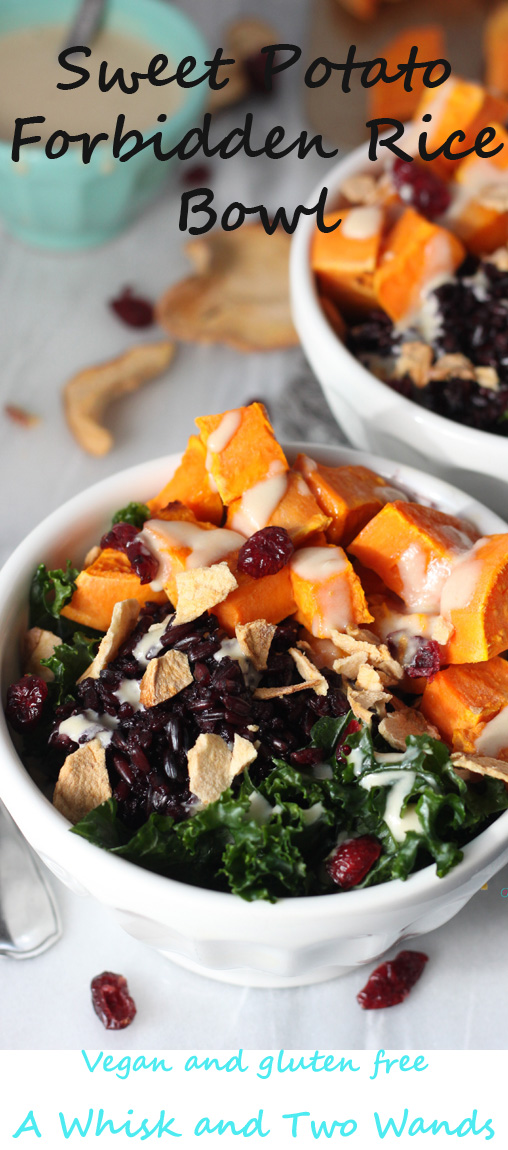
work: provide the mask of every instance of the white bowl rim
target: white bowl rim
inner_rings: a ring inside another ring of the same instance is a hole
[[[490,432],[472,428],[422,407],[391,389],[371,372],[349,350],[332,329],[321,306],[310,262],[310,248],[316,225],[313,215],[302,216],[292,240],[290,257],[291,289],[301,294],[301,302],[304,313],[308,310],[309,321],[316,325],[319,339],[344,354],[345,358],[357,368],[366,392],[372,394],[381,388],[390,390],[392,401],[395,396],[408,415],[412,417],[415,423],[460,441],[465,448],[495,451],[501,455],[501,446],[506,454],[508,447],[505,437]],[[369,163],[374,167],[383,165],[381,160],[369,161],[368,156],[369,143],[363,143],[339,160],[329,171],[325,183],[322,177],[307,200],[306,208],[315,205],[324,186],[328,187],[327,212],[332,209],[333,201],[346,177],[363,172]]]
[[[342,911],[354,919],[370,914],[375,918],[385,914],[392,907],[401,909],[453,894],[493,860],[508,843],[508,810],[465,846],[463,861],[440,880],[432,864],[411,875],[403,882],[398,879],[362,890],[281,899],[274,903],[258,900],[248,902],[233,894],[187,884],[155,873],[92,844],[69,831],[69,822],[56,810],[30,777],[14,745],[1,707],[0,720],[0,750],[2,754],[0,796],[16,821],[17,814],[21,825],[36,824],[45,828],[45,838],[51,845],[46,854],[57,862],[69,854],[79,862],[78,873],[99,865],[104,868],[104,884],[110,886],[118,902],[128,909],[134,892],[142,898],[144,885],[147,881],[161,900],[190,901],[194,910],[206,899],[208,912],[213,911],[231,921],[249,916],[270,924],[275,913],[285,922],[302,917],[332,919]],[[130,467],[100,481],[67,501],[42,521],[18,546],[0,571],[0,655],[4,648],[4,637],[9,628],[9,610],[18,607],[20,575],[28,578],[27,558],[36,550],[42,562],[46,547],[56,544],[65,532],[61,521],[67,521],[67,528],[84,513],[112,513],[118,488],[122,489],[122,498],[133,497],[150,473],[159,468],[167,475],[182,457],[179,452]],[[282,444],[289,454],[303,451],[317,455],[334,454],[340,462],[362,464],[389,476],[395,471],[400,482],[422,497],[421,483],[424,478],[444,501],[462,496],[467,502],[467,511],[493,524],[488,530],[507,531],[508,527],[500,517],[452,485],[416,469],[364,452],[338,445],[293,442]],[[36,801],[27,808],[24,796],[29,792]],[[71,863],[62,862],[62,866],[74,873]],[[4,795],[6,779],[10,785],[8,798]]]

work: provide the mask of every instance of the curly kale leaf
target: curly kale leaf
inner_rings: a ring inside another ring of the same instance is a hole
[[[45,564],[41,563],[34,574],[30,590],[30,625],[55,631],[55,620],[60,620],[60,614],[63,607],[68,603],[76,589],[76,579],[80,571],[72,566],[71,561],[67,560],[65,570],[59,569],[48,570]]]
[[[137,502],[130,502],[126,507],[121,509],[115,513],[112,519],[112,526],[122,522],[137,527],[142,528],[146,520],[150,518],[150,510],[145,504]]]
[[[53,672],[54,680],[50,685],[55,704],[59,705],[74,694],[77,680],[87,669],[92,661],[97,650],[98,640],[89,638],[80,631],[75,631],[68,642],[63,642],[56,647],[52,655],[46,659],[41,660],[42,665],[46,666]]]

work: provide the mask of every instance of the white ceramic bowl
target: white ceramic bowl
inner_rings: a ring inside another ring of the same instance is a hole
[[[292,242],[290,273],[293,320],[307,358],[322,388],[333,413],[350,441],[360,449],[379,452],[402,462],[432,470],[433,474],[460,486],[504,515],[508,500],[508,442],[506,438],[466,427],[422,408],[398,394],[380,381],[347,350],[330,326],[321,308],[310,264],[310,247],[315,228],[315,217],[302,217]],[[334,166],[325,181],[328,189],[327,203],[332,208],[345,179],[360,172],[373,171],[373,164],[368,159],[368,145],[362,145]],[[322,187],[322,181],[308,199],[308,206],[315,204]]]
[[[433,865],[411,876],[405,883],[397,880],[374,888],[319,897],[286,899],[274,905],[263,902],[248,903],[235,896],[193,887],[152,874],[69,833],[69,822],[53,808],[30,778],[17,753],[2,713],[0,717],[0,796],[29,842],[56,876],[77,893],[90,894],[113,910],[126,930],[188,968],[224,981],[263,986],[291,986],[328,979],[355,965],[372,961],[401,939],[416,936],[440,926],[458,912],[472,896],[508,859],[508,812],[464,848],[464,861],[443,879],[437,879]],[[2,692],[19,675],[18,640],[26,622],[27,594],[32,573],[40,561],[59,566],[68,556],[78,562],[110,523],[111,513],[131,500],[147,499],[166,482],[179,457],[173,456],[134,467],[102,482],[72,500],[41,523],[16,550],[0,573],[0,657]],[[311,454],[326,464],[363,463],[415,493],[418,498],[473,521],[482,534],[508,529],[494,514],[450,486],[411,469],[342,448],[319,448],[312,444]],[[288,448],[288,453],[306,449],[302,443]]]

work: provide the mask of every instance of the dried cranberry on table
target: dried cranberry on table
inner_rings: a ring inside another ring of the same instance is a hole
[[[252,535],[240,549],[238,557],[238,571],[256,579],[278,573],[289,561],[294,551],[294,546],[288,533],[284,528],[273,526],[258,531]]]
[[[205,165],[195,165],[193,166],[184,166],[181,170],[180,180],[183,184],[190,187],[205,186],[209,184],[211,177],[211,170]]]
[[[428,166],[424,167],[416,161],[404,161],[401,157],[396,157],[393,167],[392,176],[395,187],[400,197],[405,203],[409,204],[426,217],[431,220],[443,214],[449,208],[451,201],[451,195],[446,183],[432,172]]]
[[[348,840],[336,848],[326,862],[326,868],[333,881],[343,890],[349,890],[361,883],[381,854],[382,845],[374,836],[366,835]]]
[[[110,307],[121,321],[128,326],[136,328],[145,328],[151,326],[154,322],[154,308],[152,303],[141,297],[135,295],[130,287],[125,287],[118,297],[110,301]]]
[[[106,971],[92,979],[91,986],[91,992],[93,1008],[106,1029],[111,1030],[121,1030],[130,1025],[136,1014],[136,1005],[129,993],[127,982],[123,976],[112,972]]]
[[[48,693],[47,683],[40,677],[33,675],[25,675],[18,681],[10,686],[7,691],[6,714],[8,720],[13,728],[20,733],[26,732],[35,726],[41,718]]]
[[[371,975],[366,985],[357,996],[357,1001],[364,1010],[379,1009],[399,1004],[406,998],[412,988],[419,979],[428,960],[428,956],[421,952],[403,950],[395,958],[380,965]]]

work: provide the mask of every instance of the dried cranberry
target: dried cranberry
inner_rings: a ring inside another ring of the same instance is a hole
[[[154,580],[157,574],[159,566],[158,561],[141,540],[136,539],[126,545],[126,553],[133,569],[140,580],[141,584],[149,583]]]
[[[136,1007],[134,1001],[129,993],[126,979],[121,975],[110,972],[105,972],[93,978],[91,985],[92,1004],[97,1015],[107,1030],[120,1030],[130,1025],[136,1014]]]
[[[101,548],[111,548],[123,552],[129,560],[132,568],[143,584],[151,582],[156,576],[158,569],[158,562],[143,542],[137,538],[140,529],[132,525],[124,523],[119,523],[103,536],[100,543]]]
[[[404,668],[407,674],[411,678],[416,678],[423,677],[431,681],[440,669],[441,662],[439,645],[435,640],[431,640],[421,637],[417,637],[414,653],[410,661]]]
[[[267,86],[266,79],[266,54],[260,51],[247,57],[242,61],[243,67],[247,75],[251,89],[255,94],[269,95],[272,89]]]
[[[446,184],[429,169],[414,161],[407,162],[398,157],[394,161],[393,174],[393,181],[401,199],[406,203],[410,204],[423,215],[430,219],[440,216],[448,209],[451,201],[450,192]]]
[[[111,548],[122,552],[126,554],[127,545],[135,538],[139,531],[138,527],[125,523],[118,523],[107,533],[103,535],[100,541],[100,546],[102,549]]]
[[[210,170],[206,165],[196,165],[192,167],[184,166],[181,172],[181,180],[184,185],[189,186],[204,186],[210,182],[211,175]]]
[[[140,297],[134,295],[130,287],[126,287],[116,299],[110,301],[110,306],[120,320],[128,326],[136,328],[145,328],[151,326],[154,321],[154,309],[152,303]]]
[[[256,579],[277,573],[288,563],[294,551],[294,547],[288,532],[283,528],[274,526],[265,528],[252,535],[240,549],[238,557],[238,570]]]
[[[344,890],[350,889],[358,885],[365,877],[379,857],[382,849],[381,843],[374,836],[366,835],[342,843],[327,860],[326,868],[334,882]]]
[[[48,687],[46,682],[38,676],[26,675],[7,689],[6,713],[7,719],[15,730],[22,733],[34,727],[39,721],[42,715],[46,698],[48,694]]]
[[[399,1004],[406,998],[412,988],[419,979],[428,960],[428,956],[421,952],[405,950],[400,952],[394,959],[380,965],[371,975],[366,985],[357,996],[357,1000],[363,1009],[379,1009]]]

